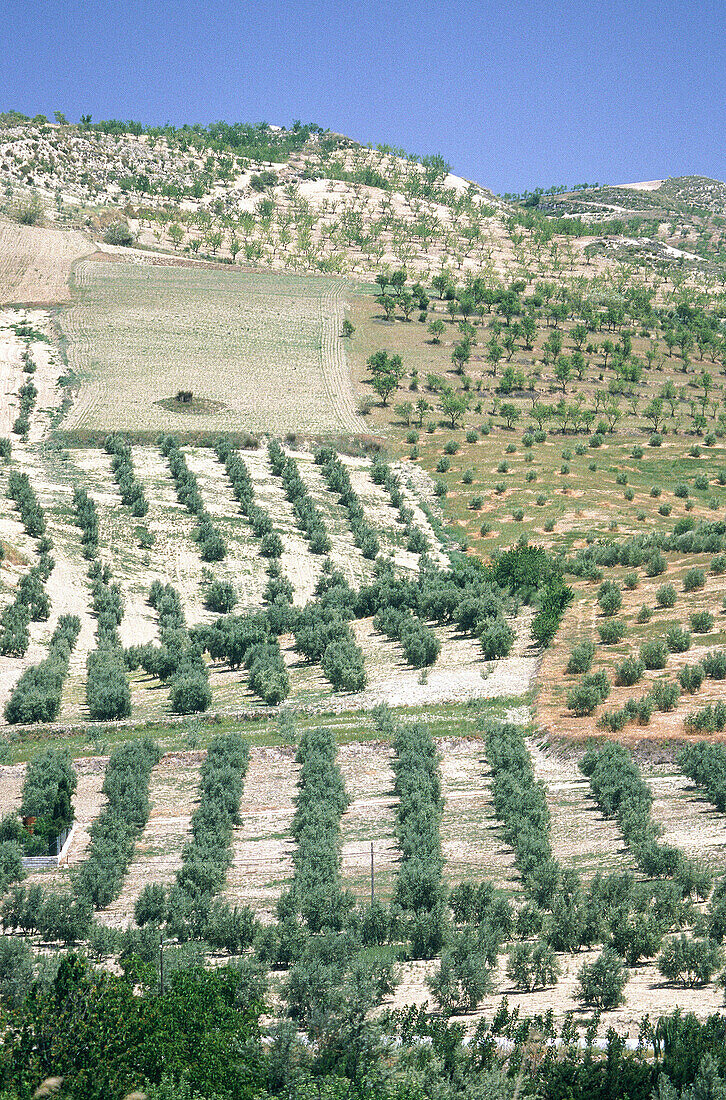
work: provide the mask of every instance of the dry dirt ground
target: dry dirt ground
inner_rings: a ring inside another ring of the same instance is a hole
[[[16,303],[46,305],[69,300],[68,284],[72,263],[92,253],[96,248],[86,235],[76,230],[64,231],[20,224],[0,219],[0,304]]]
[[[618,1009],[602,1013],[599,1030],[601,1037],[611,1027],[633,1039],[637,1038],[640,1022],[647,1013],[652,1020],[679,1007],[684,1012],[694,1012],[700,1019],[720,1010],[723,1004],[723,990],[715,983],[700,989],[680,989],[664,982],[655,965],[651,963],[630,970],[625,991],[626,1003]],[[558,954],[561,973],[556,986],[531,993],[518,993],[506,975],[506,956],[500,956],[494,978],[494,993],[480,1003],[476,1013],[452,1018],[452,1022],[462,1023],[472,1033],[481,1017],[491,1019],[503,998],[507,998],[510,1011],[518,1007],[521,1016],[544,1014],[551,1008],[560,1023],[568,1012],[573,1012],[575,1022],[590,1021],[592,1009],[583,1010],[576,997],[577,973],[584,964],[592,962],[597,956],[598,950],[584,951],[577,954]],[[438,960],[397,963],[397,974],[401,982],[384,1004],[396,1008],[427,1003],[433,1007],[433,999],[425,979],[436,970]]]
[[[64,425],[68,430],[203,431],[249,430],[258,432],[361,433],[366,426],[357,413],[341,332],[347,286],[341,280],[248,273],[231,267],[170,267],[138,262],[112,263],[85,261],[75,267],[73,303],[60,320],[68,339],[68,360],[81,381],[79,393]],[[184,389],[194,391],[198,405],[175,406],[174,395]]]

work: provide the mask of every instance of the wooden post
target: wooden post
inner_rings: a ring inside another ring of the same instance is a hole
[[[164,992],[164,966],[163,949],[164,947],[163,932],[160,936],[160,993],[163,994]]]

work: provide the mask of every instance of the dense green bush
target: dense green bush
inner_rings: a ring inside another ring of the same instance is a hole
[[[87,663],[86,699],[90,716],[95,720],[112,720],[128,717],[131,711],[131,699],[125,664],[122,654],[118,651],[104,648],[95,650],[88,654]]]
[[[665,668],[668,658],[669,651],[668,646],[664,640],[660,639],[652,639],[643,643],[640,648],[640,658],[647,670],[659,670]]]
[[[569,675],[577,675],[589,672],[591,667],[595,649],[595,645],[591,642],[586,640],[575,645],[571,651],[565,671]]]
[[[636,683],[642,678],[645,667],[643,663],[639,658],[630,657],[625,659],[616,666],[615,673],[616,683],[621,686],[631,686]]]
[[[692,567],[687,570],[683,578],[683,587],[684,591],[689,592],[697,590],[704,587],[705,583],[705,571],[698,567]]]
[[[705,676],[704,670],[702,664],[684,665],[679,672],[678,677],[679,684],[683,690],[691,694],[695,694],[702,686]]]
[[[711,650],[702,658],[702,663],[706,677],[710,679],[721,680],[726,679],[726,650]]]
[[[677,624],[672,624],[666,631],[665,639],[669,650],[674,653],[680,653],[688,651],[691,646],[691,637],[690,633],[682,628]]]
[[[625,620],[619,619],[612,619],[598,624],[598,632],[601,642],[606,645],[614,645],[619,643],[624,637],[627,631]]]
[[[204,604],[207,609],[222,614],[227,614],[237,605],[237,595],[231,582],[211,580],[206,586],[204,594]]]
[[[693,633],[702,634],[707,634],[713,629],[714,623],[714,617],[709,611],[701,610],[691,614],[690,619],[690,625]]]
[[[676,591],[673,585],[666,584],[661,586],[657,589],[655,594],[656,602],[659,607],[667,608],[671,608],[675,605],[677,597]]]
[[[618,585],[611,581],[604,581],[600,587],[598,593],[597,600],[603,614],[609,616],[616,614],[622,606],[622,594]]]

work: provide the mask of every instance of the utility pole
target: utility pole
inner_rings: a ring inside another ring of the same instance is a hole
[[[163,996],[164,990],[164,960],[163,953],[164,945],[163,932],[160,936],[160,992]]]

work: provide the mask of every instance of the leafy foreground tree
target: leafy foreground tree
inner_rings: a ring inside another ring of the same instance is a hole
[[[48,992],[36,983],[23,1004],[7,1008],[0,1073],[4,1097],[31,1097],[44,1080],[62,1078],[61,1096],[81,1100],[108,1100],[161,1083],[162,1079],[174,1086],[185,1085],[188,1095],[246,1100],[259,1094],[263,1087],[262,1050],[259,1028],[260,1004],[249,998],[244,973],[231,967],[208,971],[198,968],[175,972],[164,994],[136,994],[130,981],[105,972],[91,970],[86,960],[72,953],[63,959]]]

